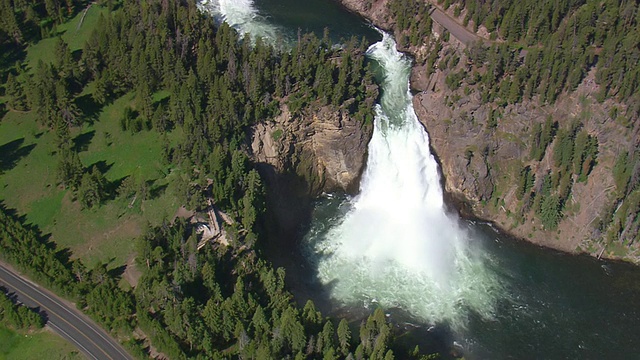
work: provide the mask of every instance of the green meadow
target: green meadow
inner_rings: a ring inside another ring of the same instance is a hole
[[[56,179],[57,156],[54,135],[37,123],[35,112],[8,111],[0,121],[0,200],[9,208],[15,209],[20,216],[25,216],[27,222],[38,227],[42,233],[61,247],[70,249],[75,257],[81,258],[89,266],[105,261],[112,267],[123,265],[133,255],[135,240],[146,224],[157,224],[165,218],[171,218],[180,205],[167,185],[171,179],[171,169],[163,163],[161,156],[162,141],[176,142],[182,136],[177,130],[162,138],[157,132],[144,130],[135,134],[121,129],[120,120],[126,107],[135,107],[132,95],[125,95],[99,108],[88,108],[79,102],[90,97],[93,89],[91,82],[78,96],[76,101],[85,114],[82,125],[72,128],[71,132],[75,146],[83,166],[89,170],[93,165],[101,169],[109,183],[113,195],[99,206],[89,209],[82,209],[72,192],[59,186]],[[68,22],[58,26],[53,31],[57,36],[44,39],[28,47],[23,62],[28,72],[35,67],[38,61],[51,61],[58,35],[69,44],[71,51],[81,50],[101,14],[105,14],[107,10],[95,5],[90,7],[81,26],[78,26],[83,12]],[[116,196],[117,185],[129,176],[140,182],[147,182],[151,196],[147,199],[124,199]],[[153,96],[158,102],[167,96],[161,92]]]
[[[36,359],[59,360],[65,360],[86,359],[78,350],[65,340],[46,329],[44,329],[31,333],[23,333],[14,331],[0,325],[0,360],[29,360]]]

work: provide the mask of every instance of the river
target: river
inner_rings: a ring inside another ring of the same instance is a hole
[[[361,19],[328,0],[214,0],[205,5],[218,19],[226,21],[241,31],[277,40],[295,41],[298,30],[315,32],[320,36],[327,27],[335,42],[352,35],[366,38],[372,45],[366,53],[375,66],[382,96],[376,108],[375,131],[369,146],[369,156],[358,195],[352,198],[337,193],[318,199],[310,229],[298,244],[313,281],[327,298],[334,312],[364,313],[381,305],[396,325],[411,329],[406,338],[441,350],[456,347],[471,359],[536,358],[624,359],[636,357],[640,346],[640,277],[640,269],[627,264],[600,261],[584,256],[569,255],[537,247],[498,233],[490,226],[461,219],[446,211],[436,163],[429,151],[428,137],[414,114],[409,87],[410,60],[397,52],[392,37],[377,32]],[[296,271],[299,261],[291,260],[288,271]]]

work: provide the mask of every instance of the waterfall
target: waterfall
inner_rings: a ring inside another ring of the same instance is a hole
[[[331,297],[345,304],[376,303],[386,308],[398,307],[426,322],[446,322],[458,328],[463,327],[470,311],[487,318],[492,316],[494,304],[501,291],[499,282],[486,265],[490,260],[477,249],[466,230],[462,228],[456,216],[446,213],[444,205],[437,164],[429,149],[429,138],[415,115],[409,89],[410,61],[396,50],[396,44],[390,35],[384,33],[383,40],[369,47],[367,55],[380,65],[382,101],[377,105],[373,135],[368,148],[368,162],[362,178],[359,195],[347,202],[347,212],[328,229],[319,230],[315,225],[305,240],[317,268],[319,281],[330,286]]]
[[[429,138],[415,115],[409,89],[410,61],[396,50],[396,45],[391,35],[383,34],[383,40],[371,46],[367,52],[368,57],[379,65],[382,96],[375,109],[374,132],[368,148],[368,162],[362,178],[359,195],[342,205],[348,209],[340,215],[316,220],[304,241],[309,260],[317,267],[318,279],[329,287],[331,296],[344,305],[367,305],[378,304],[386,308],[399,307],[425,322],[446,322],[457,328],[464,327],[468,315],[472,312],[491,319],[498,295],[505,296],[500,283],[487,265],[491,260],[474,242],[455,216],[445,213],[437,163],[429,150]],[[252,0],[207,0],[200,3],[200,8],[210,13],[219,21],[224,21],[240,32],[262,37],[272,42],[286,37],[286,30],[269,23],[256,9]]]

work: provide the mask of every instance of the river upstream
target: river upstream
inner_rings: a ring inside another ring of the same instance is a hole
[[[298,30],[315,32],[321,37],[326,26],[336,42],[343,37],[364,37],[372,44],[367,53],[375,68],[382,95],[376,110],[375,129],[369,148],[367,166],[362,178],[359,194],[352,198],[337,194],[324,197],[317,202],[313,220],[298,249],[305,257],[305,267],[312,269],[313,280],[330,301],[333,312],[362,313],[381,305],[394,322],[410,330],[410,340],[429,346],[431,337],[461,350],[467,358],[478,359],[618,359],[637,358],[640,344],[640,269],[629,265],[596,260],[585,256],[574,256],[536,247],[500,234],[487,225],[466,221],[446,211],[436,162],[430,153],[428,136],[415,116],[409,90],[410,60],[396,51],[394,39],[368,26],[362,19],[347,12],[329,0],[210,0],[202,6],[220,21],[226,21],[240,31],[287,44],[295,42]]]

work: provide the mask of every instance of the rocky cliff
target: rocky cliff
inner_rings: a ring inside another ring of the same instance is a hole
[[[593,69],[572,93],[563,93],[553,104],[543,103],[536,98],[508,105],[485,101],[472,77],[455,79],[455,74],[481,72],[485,70],[470,61],[466,47],[434,22],[432,35],[419,46],[409,46],[403,50],[410,52],[416,59],[411,78],[416,113],[430,135],[432,149],[441,162],[446,192],[467,205],[468,215],[491,221],[509,233],[538,244],[571,252],[586,252],[596,256],[623,258],[637,262],[640,251],[633,235],[623,237],[634,220],[623,219],[616,224],[615,215],[625,202],[611,169],[624,152],[633,153],[638,145],[638,125],[616,114],[625,113],[625,105],[612,100],[596,101],[598,90]],[[401,34],[390,14],[387,0],[340,0],[346,7],[366,17],[379,26],[394,31],[396,37]],[[563,133],[571,134],[568,147],[573,155],[585,150],[582,142],[592,142],[594,149],[587,160],[574,155],[571,165],[562,165]],[[540,147],[540,129],[551,123],[549,141]],[[481,35],[487,30],[481,27],[476,34]],[[560,209],[557,198],[565,199]],[[439,37],[438,46],[432,46]]]
[[[356,191],[365,162],[367,146],[373,129],[371,124],[365,124],[350,117],[346,111],[326,106],[298,115],[292,115],[284,105],[281,114],[271,121],[258,124],[251,131],[251,149],[259,170],[267,182],[267,200],[277,222],[280,235],[287,237],[294,236],[301,224],[307,223],[311,208],[311,201],[322,192],[344,191],[352,193]]]
[[[536,243],[570,252],[585,251],[598,255],[603,250],[598,241],[601,236],[596,225],[599,217],[604,211],[616,189],[611,169],[619,150],[631,146],[631,140],[624,128],[611,119],[609,115],[613,103],[597,104],[591,95],[594,91],[591,75],[573,93],[564,95],[552,106],[540,106],[534,102],[524,102],[502,108],[497,119],[490,120],[496,110],[492,104],[483,104],[479,94],[464,95],[464,90],[450,91],[444,81],[449,71],[437,71],[430,79],[430,89],[419,92],[414,98],[414,106],[418,116],[429,132],[432,145],[440,159],[445,180],[445,190],[468,202],[474,216],[493,221],[512,234]],[[571,195],[556,229],[547,230],[533,210],[527,208],[525,195],[518,199],[520,175],[522,170],[528,166],[535,181],[531,189],[540,189],[546,175],[558,173],[552,157],[557,140],[550,142],[541,161],[531,159],[534,123],[542,124],[550,117],[558,122],[558,126],[567,127],[574,121],[580,121],[583,130],[598,140],[597,160],[585,181],[579,181],[575,174],[571,176]],[[490,121],[495,121],[495,126],[489,126]],[[605,251],[605,255],[615,256]]]

